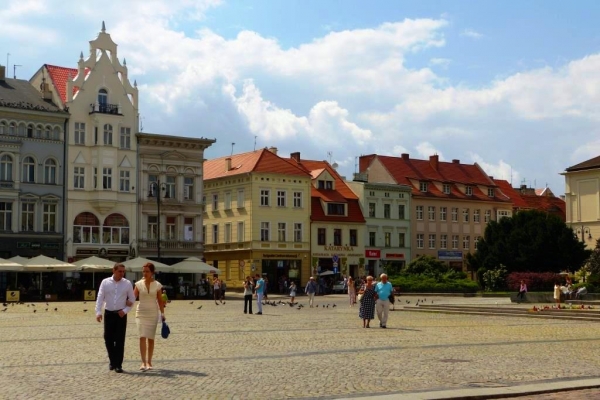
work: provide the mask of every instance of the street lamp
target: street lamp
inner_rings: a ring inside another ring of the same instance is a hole
[[[589,227],[582,225],[581,226],[581,227],[576,229],[577,235],[581,235],[581,239],[584,243],[586,242],[585,235],[588,235],[588,239],[592,239],[592,237],[590,227]]]
[[[150,182],[149,189],[148,198],[156,197],[157,207],[157,257],[159,262],[161,261],[160,232],[160,219],[161,215],[160,211],[161,197],[161,190],[165,191],[164,199],[169,199],[170,195],[168,191],[165,183],[161,183],[159,179],[158,181],[154,182]]]

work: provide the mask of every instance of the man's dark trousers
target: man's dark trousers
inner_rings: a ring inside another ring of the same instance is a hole
[[[115,368],[122,368],[122,364],[124,356],[124,349],[127,324],[127,315],[120,317],[117,311],[106,311],[104,318],[104,335],[105,343],[111,366]]]

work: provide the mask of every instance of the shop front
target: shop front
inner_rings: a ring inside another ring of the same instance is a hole
[[[376,276],[376,270],[380,269],[381,255],[381,249],[365,249],[365,257],[367,261],[364,274],[365,275]]]
[[[458,251],[438,250],[438,259],[441,261],[447,262],[449,266],[457,271],[463,271],[463,251]]]
[[[380,272],[384,272],[388,274],[398,274],[404,267],[406,262],[405,259],[405,254],[401,252],[393,251],[385,251],[382,255],[383,269],[384,270]]]
[[[122,262],[126,261],[134,250],[128,246],[110,247],[93,247],[74,247],[75,255],[67,260],[69,262],[73,262],[93,256],[94,256],[110,260],[116,262]]]
[[[288,287],[290,282],[294,281],[298,287],[303,286],[309,277],[303,271],[302,259],[308,259],[308,253],[300,252],[289,253],[285,252],[264,252],[261,254],[255,251],[255,257],[261,260],[261,268],[262,276],[268,280],[268,292],[273,293],[281,293],[283,288]],[[287,285],[283,284],[284,280],[287,281]]]
[[[358,249],[352,246],[316,246],[315,250],[312,254],[311,275],[319,275],[325,273],[332,273],[337,278],[350,275],[356,278],[364,272],[365,266],[365,258],[363,253]]]

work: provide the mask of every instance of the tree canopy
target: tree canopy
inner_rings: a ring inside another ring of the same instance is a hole
[[[585,249],[585,244],[579,241],[572,230],[559,217],[535,210],[517,212],[512,218],[503,218],[498,221],[492,221],[488,224],[483,237],[478,243],[478,251],[468,260],[474,268],[494,269],[501,265],[505,266],[508,272],[559,272],[566,269],[577,270],[585,263],[591,252]]]

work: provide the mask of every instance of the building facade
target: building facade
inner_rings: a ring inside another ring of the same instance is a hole
[[[53,100],[69,110],[71,117],[68,124],[67,167],[67,186],[66,255],[69,262],[95,255],[117,261],[124,261],[132,254],[137,242],[137,171],[136,167],[137,145],[135,137],[139,126],[138,103],[138,90],[135,83],[131,85],[125,60],[121,63],[117,56],[117,46],[106,31],[103,22],[101,31],[96,39],[89,42],[89,56],[85,59],[81,53],[77,69],[45,65],[30,79],[34,85],[46,80],[51,84]]]
[[[9,258],[14,256],[31,257],[43,254],[47,256],[62,259],[64,255],[64,208],[65,128],[69,115],[52,102],[46,86],[33,87],[27,80],[9,79],[5,77],[5,68],[0,65],[0,258]]]
[[[572,228],[578,238],[586,244],[586,248],[591,249],[595,249],[596,241],[600,236],[600,156],[598,156],[567,168],[562,174],[565,178],[566,223]]]
[[[170,266],[189,257],[203,258],[204,249],[202,236],[203,218],[203,175],[204,151],[216,140],[179,137],[146,133],[137,133],[139,159],[139,176],[140,188],[138,195],[140,213],[138,217],[138,249],[140,257],[158,259]]]
[[[208,160],[204,166],[204,198],[205,207],[203,235],[206,261],[222,271],[229,287],[241,287],[245,276],[259,274],[268,278],[270,291],[278,291],[279,281],[285,277],[303,286],[310,273],[310,201],[311,175],[289,161],[278,156],[275,147]]]
[[[466,254],[476,252],[478,239],[483,235],[486,226],[490,221],[512,216],[512,205],[510,199],[502,193],[493,180],[476,164],[465,164],[456,159],[451,162],[440,162],[437,155],[431,156],[429,160],[411,159],[407,153],[399,157],[392,157],[376,155],[362,156],[360,160],[360,172],[368,175],[368,182],[378,182],[409,185],[412,189],[411,224],[411,252],[413,259],[422,255],[429,255],[446,262],[455,269],[466,271]]]
[[[385,272],[399,272],[411,259],[411,233],[410,229],[411,187],[407,185],[401,185],[378,183],[367,183],[367,175],[355,174],[354,180],[346,183],[358,197],[361,205],[366,222],[365,237],[363,238],[365,245],[364,256],[366,260],[366,269],[368,274],[377,276]]]

